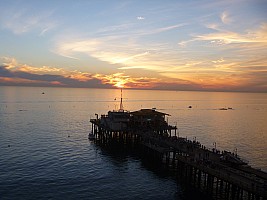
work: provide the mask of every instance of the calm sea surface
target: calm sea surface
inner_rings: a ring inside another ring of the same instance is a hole
[[[120,152],[109,152],[86,139],[91,128],[88,120],[95,117],[95,113],[106,114],[108,110],[118,109],[121,90],[91,89],[47,88],[15,87],[0,87],[0,199],[190,199],[194,198],[177,183],[175,179],[159,168],[151,166],[133,152],[124,151]],[[162,112],[169,113],[168,122],[172,125],[177,125],[179,129],[179,136],[191,139],[195,138],[211,149],[216,141],[217,148],[232,151],[237,151],[239,155],[253,166],[267,171],[267,94],[247,93],[196,92],[124,90],[124,108],[131,111],[143,108],[151,108],[155,107]],[[227,110],[219,110],[224,107],[233,109]],[[187,106],[192,106],[191,110]]]

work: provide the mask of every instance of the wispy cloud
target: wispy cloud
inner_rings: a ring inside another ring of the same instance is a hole
[[[141,16],[138,16],[137,19],[140,20],[144,20],[145,18]]]
[[[132,63],[140,59],[149,55],[148,51],[143,49],[146,49],[133,40],[125,37],[124,38],[112,37],[102,37],[100,38],[88,39],[73,41],[62,41],[58,43],[56,48],[54,51],[60,55],[67,57],[77,58],[81,53],[95,58],[99,60],[107,62],[111,64],[120,64],[127,65],[127,63]]]
[[[109,36],[113,35],[117,35],[117,36],[122,34],[126,34],[127,33],[128,35],[130,28],[131,30],[134,26],[134,23],[124,23],[122,24],[115,25],[111,25],[109,26],[103,27],[94,32],[94,35]]]
[[[159,33],[172,30],[178,28],[182,27],[188,24],[186,23],[180,23],[182,24],[178,24],[170,26],[159,28],[152,31],[149,33]]]
[[[177,57],[175,51],[171,45],[167,43],[143,42],[143,37],[154,34],[159,34],[163,32],[167,32],[184,26],[187,24],[182,23],[173,25],[138,31],[132,29],[125,33],[115,31],[121,30],[128,26],[134,26],[129,24],[125,24],[121,26],[113,26],[107,27],[96,32],[98,36],[94,36],[82,39],[81,37],[73,38],[74,37],[67,38],[65,37],[58,40],[53,52],[60,55],[70,58],[79,59],[80,55],[84,54],[97,59],[98,60],[106,62],[110,64],[119,64],[118,69],[130,69],[139,68],[151,70],[162,70],[164,66],[166,67],[174,65],[177,60]],[[112,35],[102,35],[100,31],[105,32],[108,30],[114,31]]]
[[[9,9],[1,11],[0,18],[0,22],[4,28],[10,30],[15,34],[21,34],[29,32],[35,30],[39,31],[39,35],[41,36],[45,35],[46,32],[56,27],[56,22],[53,20],[51,20],[53,13],[53,11],[39,12],[25,8],[21,9],[19,8],[15,10]]]
[[[122,38],[118,39],[117,37],[103,37],[101,38],[88,39],[73,41],[62,41],[58,43],[56,48],[54,52],[58,53],[60,55],[67,57],[74,58],[78,58],[81,53],[98,59],[112,64],[129,62],[134,59],[138,57],[144,56],[148,53],[140,51],[134,41],[131,41],[125,38],[125,42],[120,41]]]
[[[113,67],[119,70],[130,70],[137,69],[155,72],[163,78],[158,81],[166,85],[170,86],[170,80],[178,85],[189,89],[193,84],[195,89],[203,88],[209,90],[221,88],[221,90],[226,90],[241,88],[246,84],[247,79],[241,78],[244,73],[241,69],[244,65],[238,60],[230,58],[230,60],[219,57],[217,59],[204,57],[192,59],[192,52],[184,53],[172,48],[168,43],[156,45],[153,43],[144,43],[140,44],[139,40],[126,37],[113,36],[111,37],[101,37],[90,39],[86,39],[78,41],[61,41],[58,45],[58,52],[66,54],[68,56],[79,57],[79,54],[86,54],[99,60],[112,64]],[[231,45],[251,44],[264,47],[265,40],[264,37],[255,37],[263,34],[265,29],[263,24],[259,29],[243,34],[222,30],[212,33],[195,36],[190,42],[200,41],[215,42],[220,41],[222,46]],[[116,86],[127,86],[131,81],[132,85],[139,83],[137,79],[134,80],[130,77],[121,75],[119,76],[113,74],[100,76],[102,81],[112,80],[115,82],[106,82],[112,84],[116,82]],[[177,27],[176,26],[167,28],[163,30],[170,30]],[[153,85],[159,87],[152,78]],[[147,77],[143,80],[149,80]],[[165,80],[170,79],[169,82]]]
[[[141,38],[145,36],[158,34],[162,33],[176,29],[183,27],[187,25],[187,23],[181,23],[167,26],[163,26],[155,25],[153,26],[150,24],[144,27],[144,26],[139,27],[139,23],[132,23],[128,22],[130,23],[126,23],[115,25],[109,26],[101,28],[93,33],[92,34],[92,35],[104,37],[109,37],[126,38],[124,37],[131,38]]]
[[[217,63],[223,63],[225,60],[222,58],[218,60],[213,60],[212,62],[216,64]]]
[[[267,24],[262,24],[258,29],[245,31],[247,32],[245,33],[239,33],[231,31],[223,30],[216,29],[219,31],[212,33],[196,35],[191,39],[186,41],[182,41],[177,44],[181,45],[185,45],[192,42],[199,41],[210,41],[210,43],[214,43],[223,45],[224,44],[243,44],[250,45],[246,47],[249,48],[252,46],[256,47],[254,46],[262,47],[266,48],[267,40]]]
[[[181,24],[177,24],[168,26],[153,28],[139,31],[133,32],[133,35],[141,37],[142,36],[151,35],[158,34],[169,31],[179,28],[180,28],[187,25],[187,23],[179,23]]]
[[[226,11],[224,11],[221,15],[220,17],[222,22],[225,24],[229,24],[232,23],[232,19],[230,17],[228,12]]]

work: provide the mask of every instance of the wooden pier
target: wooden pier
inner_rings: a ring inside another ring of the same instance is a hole
[[[166,113],[162,113],[151,109],[143,109],[132,113],[122,110],[110,112],[108,115],[103,115],[99,118],[89,120],[92,125],[92,133],[95,137],[95,142],[107,145],[118,144],[127,145],[131,145],[135,148],[141,148],[148,153],[150,158],[157,159],[169,169],[172,170],[179,180],[189,186],[197,189],[213,199],[238,200],[246,199],[249,200],[263,200],[267,199],[267,173],[253,168],[248,165],[240,159],[238,155],[225,151],[219,151],[216,149],[208,149],[197,141],[188,140],[177,136],[177,127],[168,125],[165,118]]]

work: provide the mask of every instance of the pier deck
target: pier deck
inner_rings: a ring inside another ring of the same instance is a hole
[[[105,124],[101,123],[101,119],[91,119],[92,127],[92,132],[96,137],[96,142],[108,143],[111,140],[118,140],[125,144],[130,143],[137,143],[142,145],[163,161],[168,167],[175,170],[180,177],[184,179],[190,184],[216,199],[246,199],[250,200],[254,199],[258,199],[262,200],[267,199],[267,173],[253,168],[248,165],[239,158],[238,155],[225,151],[218,151],[216,148],[211,150],[202,145],[198,142],[185,139],[186,138],[177,137],[175,126],[166,125],[159,127],[143,127],[129,124],[121,130],[112,130]],[[171,131],[175,131],[174,135]]]

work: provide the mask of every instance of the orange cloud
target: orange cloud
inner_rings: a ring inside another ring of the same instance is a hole
[[[39,81],[26,79],[21,78],[17,78],[11,77],[13,78],[7,77],[0,77],[0,83],[36,83],[38,82],[39,84]]]
[[[103,83],[110,84],[114,86],[114,87],[123,88],[152,88],[155,84],[155,83],[159,81],[159,79],[157,78],[139,77],[131,77],[122,73],[117,73],[109,75],[97,74],[93,76],[96,78],[101,79]]]
[[[88,73],[82,72],[76,70],[74,71],[69,71],[68,73],[69,75],[66,74],[66,76],[72,79],[74,79],[78,80],[82,82],[85,82],[89,80],[93,79],[93,78],[92,74]]]
[[[26,64],[19,64],[15,58],[3,57],[2,56],[2,60],[4,60],[3,64],[5,67],[5,68],[10,70],[14,72],[18,71],[21,72],[29,73],[34,74],[43,75],[47,74],[52,75],[59,75],[69,78],[84,82],[92,79],[93,78],[91,74],[89,73],[81,72],[77,70],[71,71],[56,67],[48,66],[37,67],[28,65]]]
[[[64,74],[65,72],[66,71],[62,68],[51,67],[49,66],[35,67],[27,65],[23,64],[25,65],[22,65],[19,69],[20,71],[27,72],[31,72],[41,74],[49,73],[50,74]]]
[[[1,57],[0,58],[0,59],[5,67],[5,68],[10,69],[16,68],[18,65],[18,63],[16,59],[12,57],[8,57],[5,56]]]
[[[53,85],[62,86],[65,84],[60,83],[62,82],[56,81],[53,81],[49,82]]]
[[[18,85],[53,86],[76,87],[87,87],[110,88],[118,87],[119,88],[165,89],[186,90],[206,90],[235,91],[258,91],[267,91],[266,80],[267,76],[266,63],[267,63],[266,59],[256,59],[252,60],[231,62],[223,58],[220,58],[216,60],[189,61],[180,66],[173,66],[166,70],[162,70],[157,77],[135,76],[120,72],[112,74],[92,74],[76,70],[74,71],[69,71],[54,67],[36,67],[18,64],[12,68],[10,63],[8,66],[0,66],[0,85]],[[17,60],[11,59],[14,64]]]
[[[18,84],[26,84],[30,85],[33,84],[31,85],[38,84],[48,84],[62,86],[65,84],[63,84],[58,81],[48,81],[36,80],[32,80],[23,78],[11,77],[13,78],[7,77],[0,77],[0,83]]]

